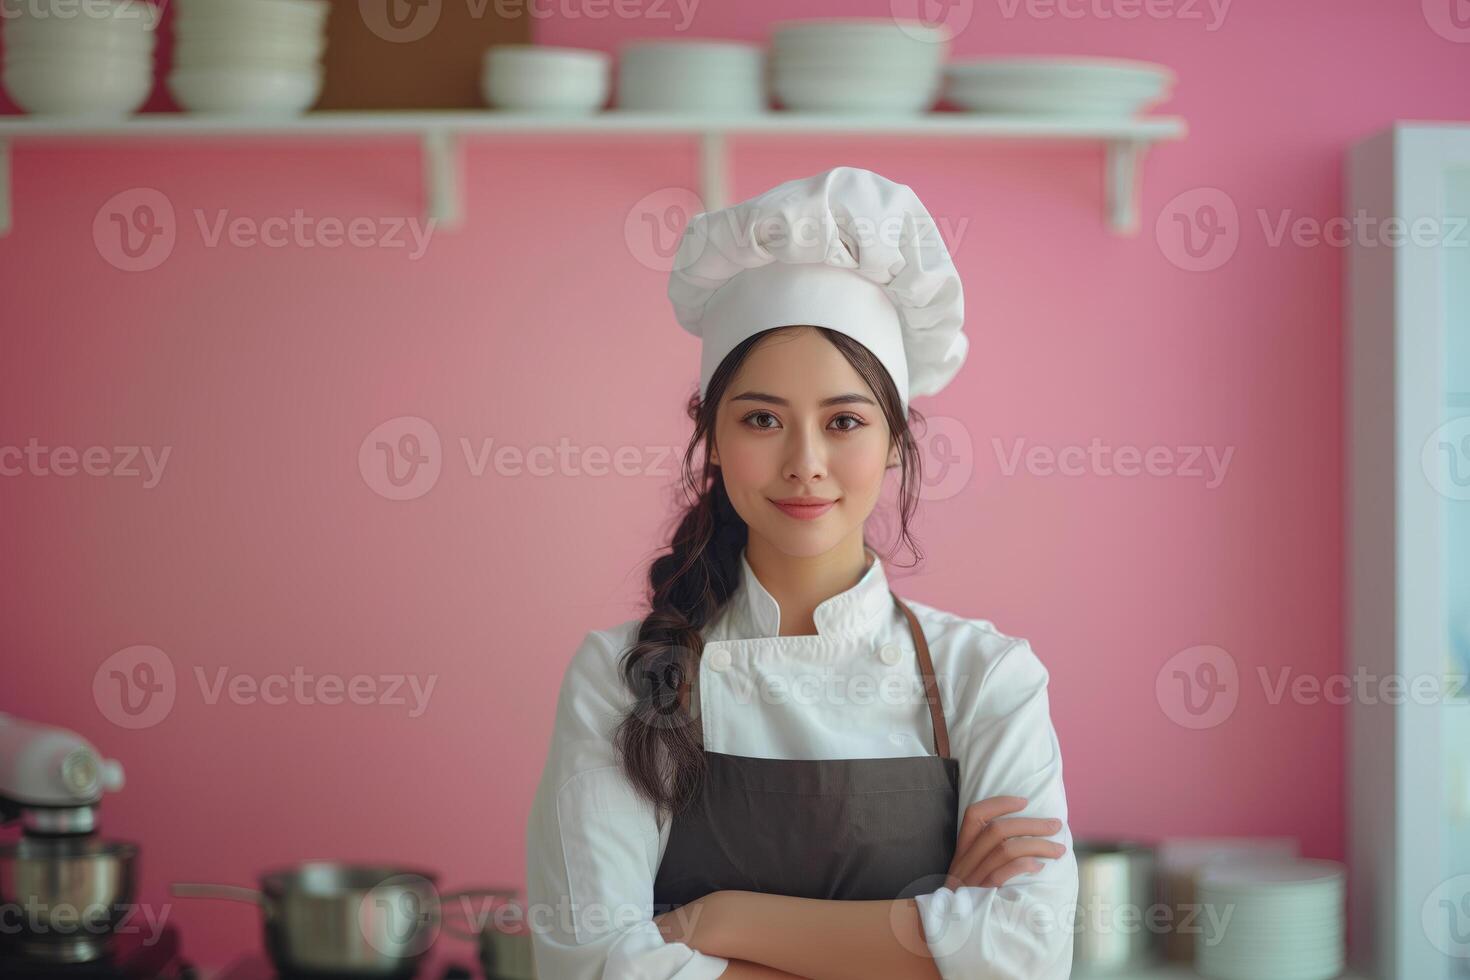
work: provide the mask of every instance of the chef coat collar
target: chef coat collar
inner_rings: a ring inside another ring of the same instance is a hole
[[[856,585],[822,601],[814,610],[814,621],[819,636],[838,635],[849,636],[867,633],[873,628],[893,601],[882,561],[874,551],[865,545],[864,552],[870,559],[866,570]],[[727,627],[732,638],[746,639],[780,636],[780,604],[761,583],[748,562],[746,550],[743,546],[740,554],[741,582],[729,600]]]

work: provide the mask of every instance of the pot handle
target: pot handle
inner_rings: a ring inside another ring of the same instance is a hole
[[[266,893],[251,887],[242,887],[237,884],[215,884],[204,882],[173,882],[169,888],[169,895],[175,895],[181,898],[227,898],[237,902],[249,902],[262,908],[268,919],[275,911],[275,906],[266,897]]]
[[[520,889],[488,887],[458,890],[442,894],[438,897],[436,915],[441,929],[457,938],[472,942],[478,942],[484,924],[475,929],[475,922],[467,920],[473,931],[461,931],[453,925],[450,919],[443,914],[443,908],[453,900],[462,910],[464,906],[462,899],[474,897],[497,897],[515,900],[521,896]]]

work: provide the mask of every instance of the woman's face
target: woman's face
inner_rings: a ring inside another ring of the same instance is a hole
[[[899,462],[886,420],[876,396],[842,354],[813,327],[792,327],[770,333],[751,351],[727,387],[717,411],[711,461],[721,466],[726,492],[752,534],[762,536],[780,552],[804,558],[823,554],[854,533],[861,537],[862,525],[878,501],[886,468]],[[773,502],[795,497],[812,497],[835,501],[823,514],[807,519],[790,515]]]

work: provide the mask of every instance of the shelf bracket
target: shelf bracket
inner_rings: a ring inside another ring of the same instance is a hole
[[[704,132],[700,138],[701,196],[705,211],[714,211],[726,207],[727,189],[727,153],[724,133]]]
[[[458,134],[446,129],[432,128],[422,133],[422,159],[426,218],[437,228],[454,229],[462,223],[463,211],[462,150]]]
[[[0,238],[8,235],[12,227],[12,184],[11,161],[11,141],[0,136]]]
[[[1107,219],[1111,230],[1118,235],[1136,236],[1139,225],[1138,203],[1140,196],[1141,163],[1148,148],[1148,141],[1124,138],[1109,140],[1106,145],[1105,173],[1104,177],[1106,197]]]

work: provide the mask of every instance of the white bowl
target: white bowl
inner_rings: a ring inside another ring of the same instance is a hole
[[[856,66],[843,73],[828,71],[778,71],[773,73],[771,83],[773,92],[785,109],[799,111],[887,114],[922,112],[932,107],[940,91],[931,80],[923,78],[916,80],[899,75],[874,74]]]
[[[170,93],[181,106],[192,112],[294,114],[310,109],[320,95],[324,74],[320,68],[294,69],[267,67],[232,67],[176,68],[167,77],[166,84]]]
[[[482,95],[488,105],[499,110],[549,112],[575,114],[589,114],[600,110],[606,102],[610,88],[606,81],[589,85],[577,79],[564,78],[547,83],[532,81],[524,77],[501,75],[487,75],[482,78]]]
[[[616,105],[620,110],[659,112],[761,112],[767,108],[767,88],[762,80],[746,80],[740,84],[731,84],[712,79],[670,81],[658,79],[629,79],[620,77],[617,90]]]
[[[673,41],[645,39],[625,43],[618,74],[616,102],[619,109],[627,111],[745,113],[764,111],[767,105],[766,62],[762,47],[744,42],[694,40],[690,39]]]
[[[589,113],[601,109],[609,95],[611,57],[604,52],[588,49],[530,45],[497,45],[488,49],[482,59],[481,93],[487,104],[502,110]]]
[[[945,43],[952,39],[952,32],[946,27],[926,24],[917,20],[888,17],[838,17],[834,18],[798,18],[776,21],[770,25],[773,36],[796,37],[814,35],[839,36],[890,36],[897,34],[926,43]]]
[[[330,8],[322,1],[321,6],[311,4],[304,0],[192,0],[177,0],[180,4],[175,17],[175,29],[186,33],[192,30],[222,27],[231,31],[245,25],[285,33],[317,33],[324,30]]]
[[[760,45],[745,42],[692,39],[673,40],[659,39],[637,39],[623,44],[620,50],[619,72],[646,70],[666,70],[673,69],[692,74],[719,73],[758,73],[763,70],[765,51]]]
[[[98,56],[129,55],[151,58],[156,46],[156,35],[149,33],[90,31],[28,31],[8,32],[5,41],[6,57],[21,52],[34,52],[57,56],[75,55],[80,56]]]
[[[608,72],[612,61],[611,55],[603,51],[593,49],[529,44],[507,44],[490,46],[482,57],[482,66],[488,70],[493,64],[524,72],[582,73],[596,76]]]
[[[176,37],[214,33],[233,33],[244,30],[262,34],[302,36],[314,36],[326,34],[326,22],[303,18],[292,18],[241,10],[243,11],[188,16],[180,13],[176,16],[173,26]]]
[[[292,19],[303,19],[313,23],[324,22],[329,13],[331,4],[328,0],[176,0],[180,17],[228,16],[239,14],[251,17],[270,17],[275,16]]]
[[[106,117],[126,116],[144,105],[153,86],[153,65],[103,60],[97,60],[87,65],[56,66],[38,63],[18,63],[6,65],[0,78],[11,100],[28,113]]]
[[[621,111],[646,112],[745,114],[766,111],[768,101],[764,87],[758,86],[735,87],[714,85],[696,86],[685,85],[675,86],[655,84],[642,85],[620,82],[616,99],[616,108]]]
[[[6,52],[4,63],[5,68],[23,66],[31,69],[42,67],[55,74],[77,75],[83,78],[97,78],[103,84],[116,73],[145,72],[151,76],[154,69],[154,60],[151,54],[120,53],[90,54],[69,53],[59,54],[38,51],[12,50]]]
[[[173,50],[173,65],[178,66],[205,66],[232,63],[236,61],[266,62],[299,67],[311,67],[319,62],[326,49],[325,36],[299,35],[266,35],[246,32],[233,37],[218,35],[191,36],[177,40]]]

